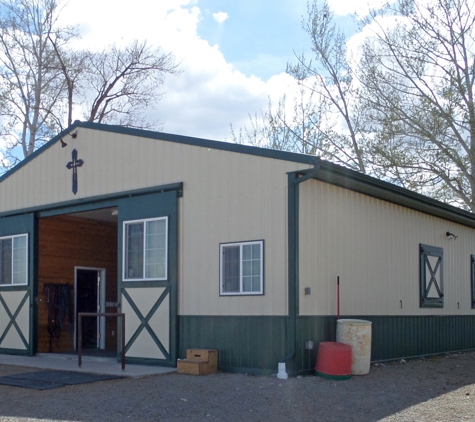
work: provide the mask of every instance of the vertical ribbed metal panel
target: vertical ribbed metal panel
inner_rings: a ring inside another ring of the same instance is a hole
[[[288,367],[291,371],[296,372],[309,371],[313,372],[318,354],[319,343],[325,341],[335,341],[336,323],[336,318],[332,317],[321,317],[301,316],[297,318],[297,344],[295,358],[288,363]],[[308,341],[314,342],[314,348],[310,350],[304,347]]]
[[[475,230],[467,227],[400,206],[318,181],[311,180],[301,184],[300,203],[300,313],[304,315],[337,315],[337,293],[336,278],[340,275],[341,287],[341,312],[347,314],[376,315],[426,315],[475,314],[470,301],[470,255],[475,253]],[[419,308],[419,247],[420,243],[442,248],[444,252],[444,307],[440,309]],[[449,240],[446,235],[447,230],[458,235],[457,240]],[[304,287],[312,287],[312,294],[304,297],[303,292]]]
[[[69,145],[62,149],[59,142],[43,152],[0,184],[0,212],[88,198],[180,182],[184,185],[183,197],[179,202],[179,241],[180,259],[179,312],[183,314],[240,315],[287,315],[287,172],[310,167],[304,164],[232,152],[83,128],[78,128],[77,139],[67,139]],[[264,239],[265,257],[264,296],[219,297],[219,243]],[[73,148],[77,149],[78,157],[85,162],[78,170],[78,193],[74,195],[71,188],[71,171],[66,168]]]
[[[459,316],[404,316],[392,317],[370,316],[358,316],[354,318],[361,318],[372,321],[372,360],[384,360],[444,353],[471,349],[475,349],[475,337],[473,333],[475,329],[475,316],[461,315]]]
[[[285,353],[284,347],[285,341],[284,337],[286,321],[286,317],[248,316],[233,316],[229,317],[207,316],[179,316],[179,323],[179,356],[183,359],[186,355],[186,350],[190,348],[207,348],[219,350],[219,366],[221,370],[254,373],[276,373],[279,360]]]
[[[287,323],[287,317],[249,317],[179,316],[180,334],[179,357],[185,357],[187,348],[216,348],[220,352],[220,370],[256,373],[276,373],[279,360],[286,352],[285,328]],[[475,349],[475,316],[378,316],[347,315],[343,317],[368,320],[372,322],[372,337],[371,360],[376,361],[397,359]],[[319,343],[323,341],[335,341],[336,318],[329,316],[299,316],[297,320],[297,336],[295,357],[286,363],[288,372],[293,374],[305,372],[313,372],[316,362]],[[305,349],[305,343],[310,340],[314,342],[314,349],[310,350]]]

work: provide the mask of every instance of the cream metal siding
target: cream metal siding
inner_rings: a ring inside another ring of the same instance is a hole
[[[283,315],[287,313],[287,179],[286,172],[303,166],[298,164],[245,155],[202,149],[185,151],[184,163],[201,163],[186,170],[188,174],[184,179],[184,195],[180,202],[181,216],[179,227],[180,262],[179,313],[195,315]],[[264,258],[265,262],[264,295],[232,297],[219,295],[219,244],[249,240],[264,240]]]
[[[475,230],[464,226],[322,182],[310,180],[300,185],[300,286],[300,315],[337,315],[337,276],[340,276],[341,302],[341,315],[458,315],[475,313],[471,308],[470,265],[470,255],[475,253]],[[444,248],[444,308],[419,308],[419,243]],[[457,240],[449,240],[446,235],[447,231],[458,235]],[[304,287],[311,287],[311,295],[304,296]]]
[[[30,208],[179,182],[184,182],[183,196],[179,201],[179,315],[286,315],[287,308],[287,172],[307,168],[308,165],[245,154],[88,129],[79,127],[77,139],[66,136],[67,147],[63,148],[57,142],[0,183],[0,212]],[[219,243],[264,239],[265,257],[264,296],[219,297]],[[71,189],[72,171],[66,168],[74,148],[78,151],[78,158],[85,162],[78,170],[78,193],[74,196]]]

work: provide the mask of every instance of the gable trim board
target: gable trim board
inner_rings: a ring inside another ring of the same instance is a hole
[[[465,303],[466,297],[471,297],[470,256],[475,254],[475,218],[471,213],[324,161],[316,157],[194,138],[91,123],[77,122],[0,178],[0,198],[5,186],[29,186],[20,184],[29,168],[43,157],[60,157],[48,161],[54,167],[63,168],[71,152],[60,148],[60,138],[78,129],[78,137],[69,142],[85,161],[78,173],[78,196],[71,192],[70,182],[54,187],[58,194],[38,195],[38,200],[23,201],[28,206],[12,207],[0,200],[0,224],[25,213],[35,220],[42,218],[119,206],[117,258],[118,280],[118,305],[129,312],[128,362],[171,365],[190,348],[218,348],[220,367],[228,371],[261,373],[276,372],[278,362],[285,361],[291,374],[312,370],[319,341],[334,340],[335,322],[333,278],[342,274],[345,288],[342,313],[373,321],[373,360],[380,360],[459,350],[475,347],[467,338],[475,326],[475,311]],[[165,281],[122,281],[122,233],[124,221],[152,217],[169,216],[174,234],[170,236],[171,274]],[[265,293],[259,297],[219,297],[219,244],[258,239],[265,240]],[[440,309],[419,309],[419,269],[412,260],[419,262],[418,248],[420,244],[444,248],[445,307]],[[37,241],[34,222],[30,261],[30,323],[29,354],[35,352],[38,308],[35,303],[37,284]],[[109,173],[115,171],[112,166],[120,166],[126,183],[107,186]],[[57,170],[37,176],[46,187]],[[445,237],[446,230],[458,234],[459,239],[450,243]],[[421,340],[414,346],[411,335],[435,339],[425,343]],[[308,339],[317,343],[314,350],[306,351],[303,346]],[[380,291],[381,305],[374,303],[375,291]],[[1,295],[18,287],[0,287]],[[303,288],[311,287],[312,295],[303,296]],[[11,353],[12,349],[0,345],[0,352]],[[106,160],[114,147],[114,163]],[[403,278],[397,268],[407,265]],[[161,324],[168,314],[168,330]],[[439,328],[447,338],[434,335]],[[105,189],[91,189],[94,182]],[[367,235],[372,230],[378,232],[378,237]],[[368,292],[368,300],[357,292]],[[347,259],[338,263],[340,253]],[[413,334],[400,334],[400,328]],[[327,226],[333,225],[335,237]],[[350,302],[348,290],[355,295]],[[367,310],[360,305],[368,301]]]

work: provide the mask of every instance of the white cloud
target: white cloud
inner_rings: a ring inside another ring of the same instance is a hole
[[[158,2],[151,2],[147,0],[134,0],[134,8],[130,7],[129,3],[124,0],[103,0],[99,2],[95,0],[70,0],[62,13],[62,21],[69,24],[78,25],[82,38],[78,46],[86,46],[91,49],[99,50],[113,43],[120,45],[126,44],[135,39],[147,39],[153,44],[174,46],[171,39],[176,33],[192,35],[196,33],[199,13],[199,9],[192,4],[196,3],[189,0],[162,0]]]
[[[219,12],[217,13],[213,13],[212,15],[213,19],[219,23],[222,23],[229,18],[229,15],[225,12]]]
[[[230,125],[238,129],[249,122],[249,115],[267,106],[268,94],[276,98],[286,90],[283,84],[276,83],[273,78],[267,82],[253,76],[247,77],[227,63],[217,45],[213,46],[198,36],[197,27],[201,17],[201,11],[193,0],[161,0],[157,3],[146,0],[135,0],[133,9],[123,0],[70,0],[63,14],[67,22],[79,25],[83,38],[77,46],[100,50],[112,43],[124,45],[135,39],[146,39],[152,44],[161,47],[163,52],[173,52],[180,63],[181,76],[167,77],[163,88],[164,95],[155,112],[150,112],[153,121],[165,122],[162,130],[173,133],[222,140],[230,137]],[[229,16],[225,13],[220,12],[212,15],[219,22],[223,22]]]

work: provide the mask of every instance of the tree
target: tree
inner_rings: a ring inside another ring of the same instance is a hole
[[[143,115],[162,97],[159,88],[163,83],[166,74],[179,74],[174,56],[152,48],[145,42],[135,42],[123,49],[112,46],[99,53],[72,50],[71,41],[78,37],[77,28],[60,25],[60,0],[0,0],[0,116],[2,124],[0,135],[5,144],[2,162],[4,169],[13,166],[23,157],[27,157],[39,146],[72,122],[74,114],[83,109],[86,120],[144,128],[153,126]]]
[[[84,82],[86,93],[87,113],[85,117],[88,121],[102,123],[112,123],[143,128],[154,126],[145,122],[142,113],[150,108],[162,96],[157,87],[162,85],[166,74],[176,75],[178,71],[173,54],[162,54],[159,49],[153,49],[144,42],[135,42],[122,50],[114,46],[97,54],[91,54],[86,60],[86,68]]]
[[[425,193],[442,200],[475,211],[475,114],[474,91],[475,65],[475,11],[473,2],[466,0],[432,0],[427,3],[413,0],[399,0],[394,4],[373,13],[363,22],[374,30],[364,43],[359,71],[362,87],[360,101],[370,125],[369,129],[375,134],[371,150],[376,174],[411,189]]]
[[[65,98],[64,102],[66,106],[66,118],[67,126],[71,125],[73,121],[73,108],[75,104],[75,98],[79,91],[80,93],[81,80],[86,69],[91,53],[87,51],[72,51],[67,49],[67,40],[64,40],[63,33],[56,33],[54,39],[49,35],[49,39],[53,48],[57,62],[56,67],[61,73],[64,80],[64,91],[63,95]]]
[[[65,42],[76,35],[71,28],[59,28],[57,20],[57,0],[1,0],[0,5],[0,84],[1,94],[0,101],[1,107],[0,114],[3,120],[2,137],[7,143],[5,156],[14,165],[19,159],[15,149],[19,146],[24,157],[30,155],[38,145],[47,140],[54,133],[56,105],[61,101],[64,85],[61,75],[57,68],[54,52],[49,39],[62,32]]]
[[[326,105],[315,110],[320,113],[340,116],[344,130],[338,130],[334,119],[321,115],[317,118],[319,135],[315,153],[332,161],[362,172],[370,174],[446,202],[475,211],[475,114],[474,91],[475,65],[475,5],[473,0],[397,0],[379,10],[373,10],[361,23],[360,29],[367,38],[351,58],[344,35],[333,23],[333,16],[327,4],[320,5],[314,0],[308,6],[308,15],[302,24],[312,43],[312,60],[299,55],[297,65],[288,65],[287,71],[309,92],[322,99]],[[292,120],[279,119],[280,127],[292,128],[297,124]],[[277,120],[265,119],[270,113],[261,115],[266,126]],[[295,149],[296,142],[285,142],[282,147]],[[288,133],[298,141],[303,140],[295,130]]]
[[[358,90],[353,71],[347,60],[348,55],[344,33],[334,24],[334,15],[325,1],[321,6],[315,1],[307,6],[308,17],[302,21],[302,27],[309,36],[312,48],[313,58],[309,59],[303,54],[297,56],[297,64],[287,64],[287,73],[295,78],[300,87],[300,92],[294,99],[293,112],[285,113],[286,97],[281,98],[275,111],[273,106],[270,102],[268,110],[251,119],[251,130],[245,128],[240,131],[240,138],[233,133],[234,139],[241,142],[247,138],[247,142],[254,143],[257,136],[270,138],[268,143],[260,142],[263,146],[319,155],[324,158],[350,168],[367,173],[366,140],[361,111],[358,104]],[[275,142],[276,133],[286,142]]]
[[[361,114],[358,105],[358,89],[354,77],[354,72],[348,61],[348,55],[345,35],[334,22],[334,16],[326,1],[322,6],[315,0],[307,5],[307,19],[302,22],[303,28],[310,38],[313,59],[307,59],[304,54],[297,56],[298,61],[297,65],[287,64],[287,72],[294,77],[309,90],[317,93],[328,105],[326,113],[337,114],[342,120],[345,131],[337,131],[331,127],[323,132],[325,142],[322,147],[322,157],[359,171],[367,173],[365,144],[366,144],[364,127]],[[312,85],[311,80],[317,81]],[[336,127],[334,118],[332,122]]]
[[[246,143],[265,148],[290,151],[314,155],[320,152],[323,153],[322,144],[324,135],[322,129],[325,114],[322,110],[325,106],[324,102],[313,101],[313,91],[308,96],[301,84],[299,92],[293,99],[292,109],[288,111],[287,98],[286,94],[280,98],[276,108],[269,97],[267,111],[261,110],[260,115],[249,116],[250,122],[250,128],[246,127],[240,129],[237,136],[231,125],[232,140],[237,143]]]

